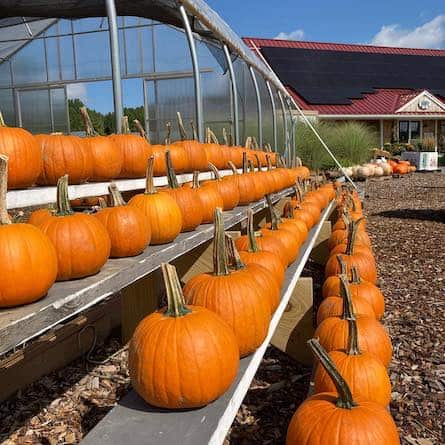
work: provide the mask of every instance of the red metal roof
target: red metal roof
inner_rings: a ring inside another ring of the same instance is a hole
[[[253,48],[251,41],[259,48],[264,47],[271,47],[294,48],[320,50],[354,52],[388,54],[427,56],[434,56],[445,57],[445,50],[429,49],[404,48],[367,45],[332,43],[321,42],[299,41],[287,40],[271,39],[244,37],[243,40],[249,47]]]
[[[291,87],[287,87],[288,91],[293,97],[299,106],[304,110],[309,110],[316,111],[322,115],[394,115],[398,109],[407,103],[421,92],[407,89],[376,89],[374,93],[370,93],[364,94],[362,99],[351,99],[352,104],[344,105],[317,105],[309,104],[299,95]],[[424,115],[433,114],[445,114],[445,111],[438,113],[430,113],[421,111],[421,113],[401,113],[404,114],[420,114]]]

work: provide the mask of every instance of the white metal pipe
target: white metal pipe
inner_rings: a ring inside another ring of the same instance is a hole
[[[259,89],[258,84],[254,70],[255,69],[251,66],[250,65],[249,69],[252,79],[253,84],[254,86],[257,104],[258,124],[258,142],[260,147],[263,147],[263,131],[262,124],[263,126],[262,119],[262,109],[261,98]]]
[[[237,87],[235,74],[231,57],[229,50],[226,44],[222,45],[228,68],[230,77],[232,94],[231,96],[232,100],[232,119],[233,123],[232,125],[234,140],[236,145],[238,146],[240,142],[239,137],[239,109]]]
[[[266,80],[266,85],[269,95],[271,101],[273,118],[273,148],[276,153],[277,151],[277,124],[276,107],[275,102],[270,84],[268,80]]]

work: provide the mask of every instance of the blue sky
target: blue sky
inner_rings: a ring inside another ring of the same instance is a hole
[[[208,4],[220,14],[239,35],[246,36],[268,37],[272,38],[284,33],[288,36],[307,40],[358,43],[371,43],[406,46],[445,48],[445,2],[437,0],[418,1],[408,0],[375,0],[371,1],[349,0],[324,0],[318,1],[276,0],[272,2],[263,0],[207,0]]]

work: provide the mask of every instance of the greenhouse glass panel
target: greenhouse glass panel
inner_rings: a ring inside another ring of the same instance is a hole
[[[7,60],[1,63],[0,64],[0,86],[3,87],[7,87],[11,86],[11,79],[10,62]]]
[[[163,25],[156,25],[154,29],[155,65],[155,72],[182,71],[188,71],[192,70],[189,48],[184,33],[169,26]]]
[[[279,98],[277,90],[272,86],[272,91],[275,103],[277,118],[277,149],[279,153],[284,154],[285,148],[285,143],[284,122],[284,118],[280,99]]]
[[[16,125],[13,90],[9,89],[0,89],[0,110],[4,118],[6,124],[12,126]]]
[[[133,79],[125,79],[122,81],[123,103],[124,111],[124,115],[128,116],[131,130],[136,130],[133,123],[134,119],[138,119],[143,126],[145,122],[144,104],[143,87],[143,80],[139,78]]]
[[[15,85],[22,85],[31,83],[46,82],[47,78],[45,62],[45,58],[44,39],[36,39],[26,45],[17,53],[12,57],[13,79]]]
[[[109,43],[109,37],[107,32],[96,32],[94,33],[75,35],[76,66],[78,78],[90,78],[107,77],[111,76],[111,65]]]
[[[67,133],[69,129],[68,130],[67,108],[66,97],[64,88],[55,88],[50,90],[52,113],[53,118],[52,127],[52,132],[60,132]]]
[[[61,78],[63,80],[71,80],[75,79],[74,61],[73,50],[73,36],[65,36],[63,37],[59,37],[60,51]]]
[[[94,17],[92,18],[85,18],[81,19],[73,20],[73,27],[74,33],[79,33],[95,31],[108,30],[108,22],[107,18],[103,17]]]
[[[18,94],[20,106],[21,120],[21,126],[35,134],[44,133],[48,133],[52,131],[51,119],[49,101],[49,93],[48,89],[42,89],[38,90],[21,90]]]
[[[48,73],[48,81],[56,81],[60,80],[59,57],[58,38],[57,37],[53,38],[49,38],[45,39]]]

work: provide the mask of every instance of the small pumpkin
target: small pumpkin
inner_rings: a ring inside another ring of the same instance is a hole
[[[16,306],[31,303],[44,297],[55,281],[57,274],[57,257],[54,247],[48,237],[31,224],[13,223],[8,215],[6,202],[8,178],[8,157],[0,154],[0,259],[1,263],[0,272],[0,308]]]
[[[314,354],[329,375],[335,387],[336,392],[325,392],[314,395],[305,400],[296,411],[291,420],[287,432],[286,445],[400,445],[400,441],[397,428],[387,408],[377,403],[358,396],[353,397],[350,387],[338,370],[335,364],[319,342],[315,339],[311,339],[308,343]]]
[[[110,256],[115,258],[136,256],[143,252],[149,243],[151,238],[151,229],[142,211],[136,207],[127,205],[114,182],[109,187],[111,206],[100,209],[94,216],[104,225],[110,237],[111,243],[111,247]]]
[[[57,199],[56,212],[47,218],[37,222],[37,227],[48,236],[56,249],[58,264],[57,281],[62,281],[80,278],[96,274],[109,258],[111,246],[110,238],[105,227],[95,216],[89,214],[73,212],[69,203],[68,190],[68,174],[59,179],[57,186]]]
[[[133,196],[129,202],[129,206],[134,206],[142,211],[151,230],[151,239],[150,243],[155,245],[168,243],[173,241],[179,234],[182,228],[182,215],[179,207],[175,200],[169,193],[162,191],[158,191],[154,185],[153,180],[154,157],[152,155],[148,161],[146,176],[146,187],[144,193]]]
[[[251,277],[242,270],[230,271],[227,260],[224,232],[223,217],[221,211],[218,207],[215,211],[215,230],[213,250],[213,272],[199,274],[189,280],[183,289],[186,303],[206,307],[222,317],[232,328],[237,339],[241,358],[255,351],[263,342],[267,334],[271,313],[270,303],[263,296],[256,286],[252,286]]]
[[[213,132],[210,128],[207,128],[206,133],[206,142],[207,143],[203,144],[209,163],[215,165],[217,169],[223,170],[228,168],[228,163],[231,159],[230,150],[228,147],[220,145],[218,140]]]
[[[157,407],[171,409],[197,408],[206,405],[219,397],[230,387],[236,376],[239,363],[239,352],[236,339],[229,325],[213,312],[201,306],[186,306],[175,267],[162,263],[161,268],[164,279],[168,302],[167,306],[149,315],[140,322],[135,331],[130,342],[128,363],[131,382],[137,393],[148,403]]]
[[[294,231],[298,232],[303,243],[307,239],[308,235],[308,229],[306,223],[300,219],[295,218],[295,210],[291,203],[287,202],[283,209],[283,216],[281,219],[281,225],[285,230],[288,226]]]
[[[238,186],[236,182],[229,179],[231,178],[229,175],[228,179],[223,179],[220,175],[218,170],[215,165],[209,162],[209,169],[214,173],[215,180],[210,182],[210,184],[216,186],[217,189],[223,201],[223,210],[226,211],[231,210],[237,206],[239,202],[239,191]]]
[[[237,182],[239,193],[239,205],[247,205],[254,201],[256,197],[255,191],[253,183],[253,178],[245,173],[239,174],[235,165],[231,162],[229,162],[229,165]],[[244,153],[243,158],[244,160]]]

